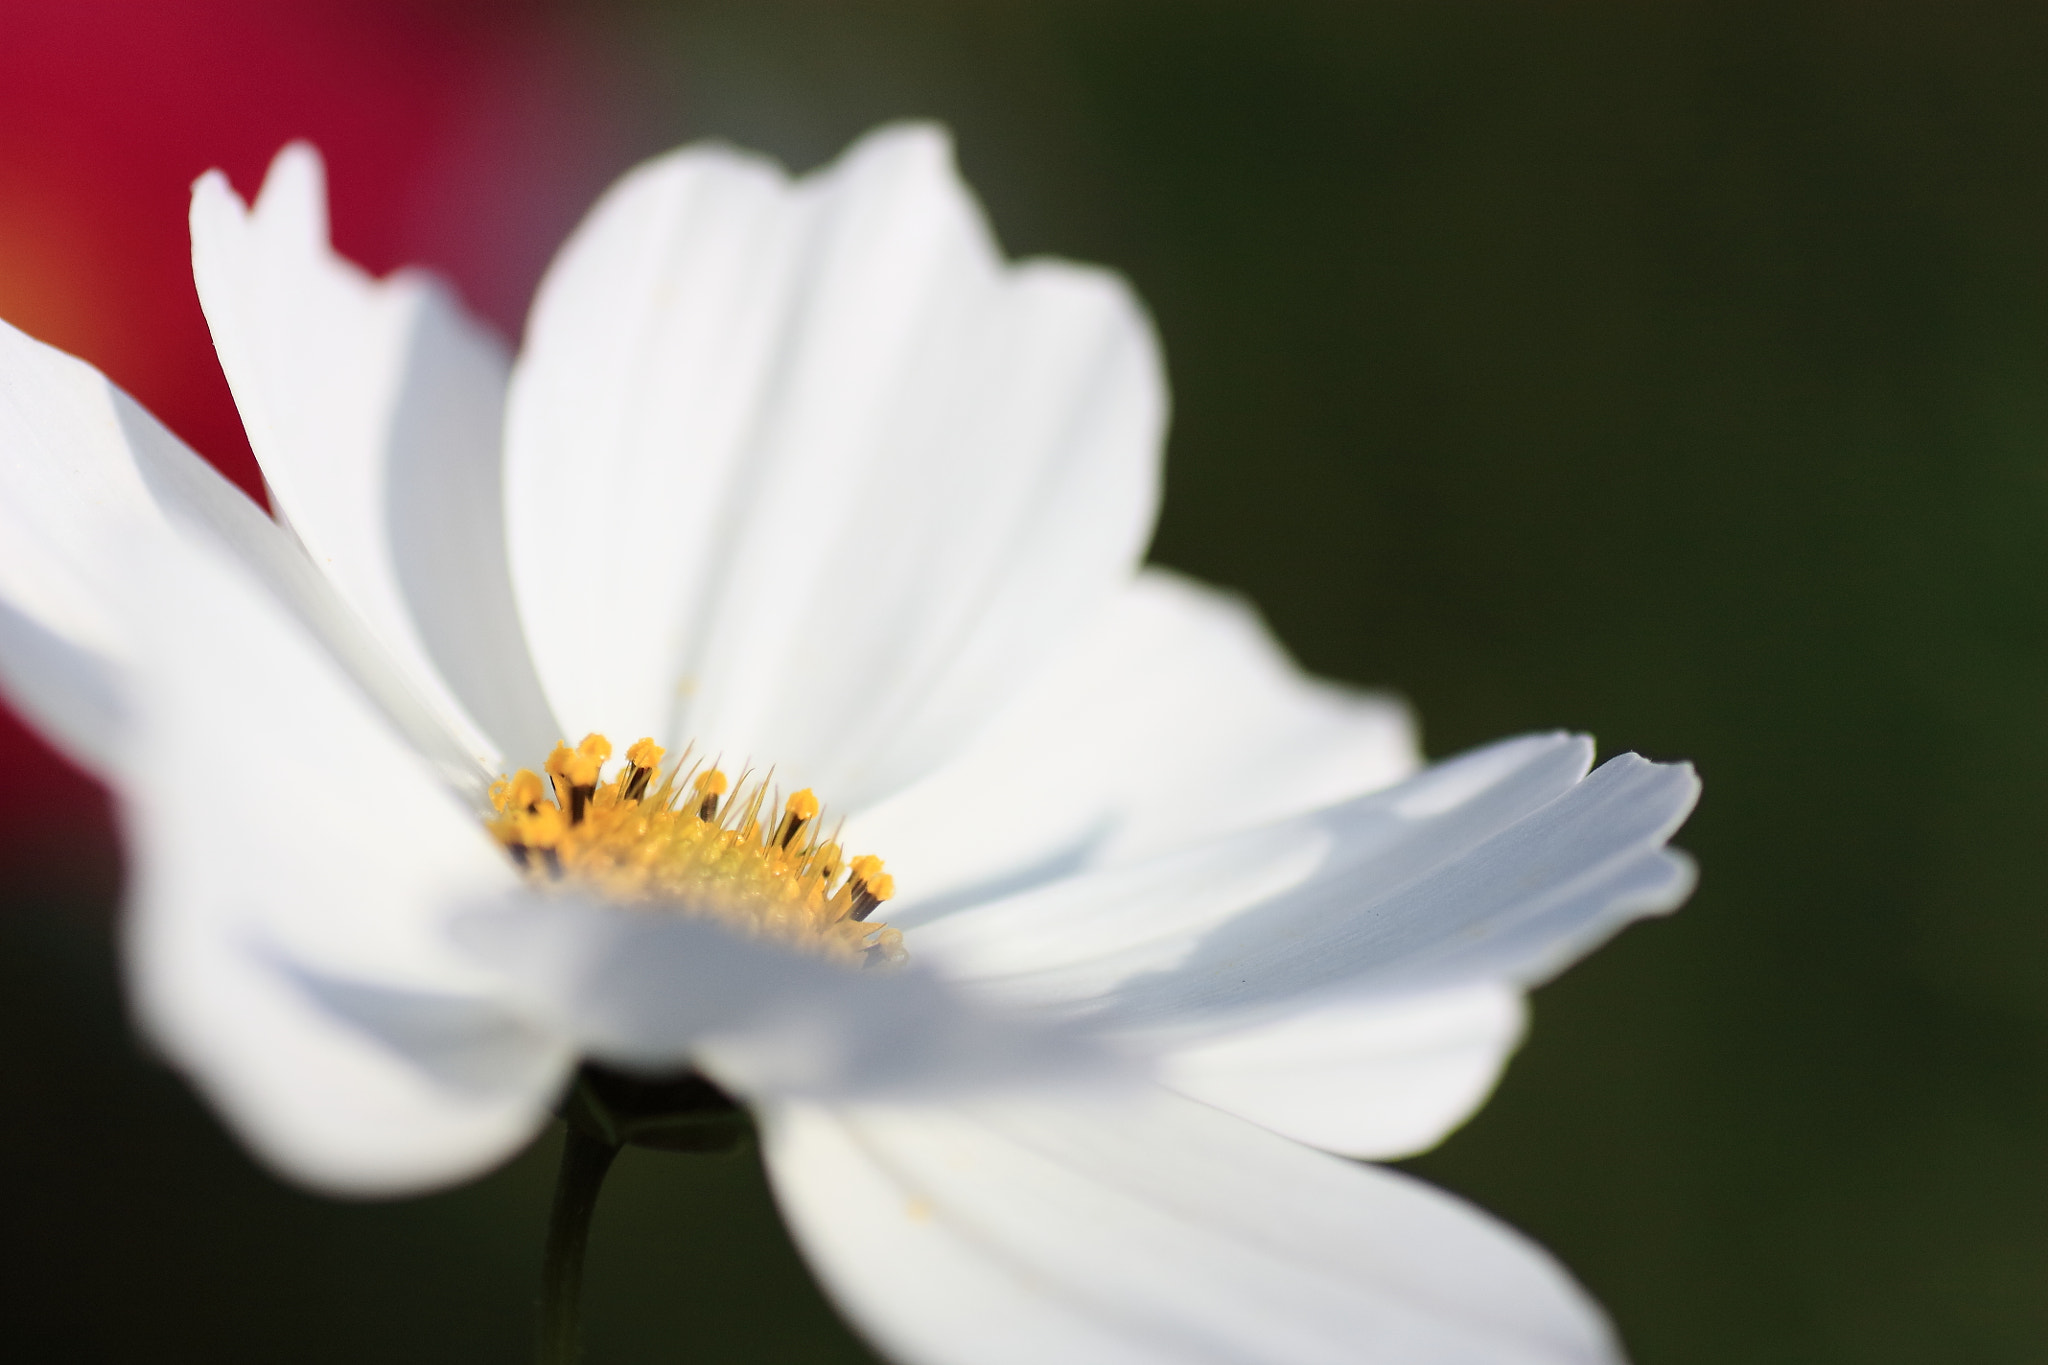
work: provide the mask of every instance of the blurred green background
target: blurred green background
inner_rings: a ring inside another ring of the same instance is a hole
[[[624,112],[614,163],[711,133],[812,166],[885,117],[943,117],[1008,249],[1106,262],[1130,274],[1160,321],[1177,398],[1159,560],[1250,592],[1304,663],[1412,697],[1435,755],[1530,727],[1586,727],[1604,747],[1697,761],[1708,796],[1681,840],[1704,864],[1702,890],[1676,919],[1636,929],[1536,997],[1534,1034],[1483,1115],[1412,1169],[1489,1207],[1554,1248],[1613,1313],[1638,1363],[2048,1361],[2048,278],[2048,8],[2026,3],[1136,3],[618,3],[565,10]],[[116,855],[106,843],[10,862],[0,949],[0,1156],[12,1273],[0,1283],[0,1334],[17,1360],[496,1361],[524,1356],[553,1139],[471,1188],[396,1206],[337,1206],[274,1185],[129,1038],[104,937]],[[590,1362],[818,1362],[864,1358],[802,1275],[749,1160],[628,1153],[604,1197],[591,1256]]]

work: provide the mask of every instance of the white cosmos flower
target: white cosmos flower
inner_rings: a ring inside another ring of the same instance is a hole
[[[314,1188],[371,1195],[425,1189],[484,1171],[538,1132],[579,1057],[640,1070],[696,1066],[753,1108],[779,1203],[830,1294],[884,1351],[909,1362],[1591,1362],[1618,1354],[1601,1314],[1545,1254],[1468,1206],[1395,1173],[1328,1154],[1386,1158],[1428,1147],[1481,1101],[1522,1028],[1521,994],[1633,918],[1674,907],[1692,883],[1687,860],[1664,846],[1697,794],[1691,771],[1623,755],[1588,775],[1590,743],[1564,734],[1515,739],[1418,773],[1409,718],[1394,703],[1299,675],[1241,601],[1138,564],[1154,519],[1166,398],[1153,332],[1117,276],[1056,261],[1005,263],[933,128],[889,127],[806,179],[721,146],[693,147],[641,166],[604,197],[547,274],[516,362],[424,275],[373,280],[332,254],[315,154],[287,148],[251,210],[214,174],[197,183],[191,216],[198,290],[277,511],[271,520],[87,365],[0,328],[0,666],[12,701],[118,793],[130,847],[126,953],[140,1023],[267,1163]],[[843,845],[889,858],[906,967],[853,972],[782,940],[528,879],[485,828],[487,783],[589,730],[773,764],[784,787],[812,786],[848,819]]]

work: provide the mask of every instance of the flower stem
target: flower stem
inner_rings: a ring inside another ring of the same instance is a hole
[[[584,1259],[591,1219],[605,1178],[619,1147],[588,1131],[579,1123],[569,1122],[566,1129],[547,1236],[543,1274],[543,1290],[537,1359],[540,1365],[574,1365],[580,1355],[580,1294]]]

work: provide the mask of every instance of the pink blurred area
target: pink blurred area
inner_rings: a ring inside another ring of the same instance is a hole
[[[336,245],[376,273],[414,262],[438,268],[480,313],[511,336],[550,251],[619,163],[623,145],[606,69],[552,4],[530,0],[6,0],[0,24],[0,318],[101,368],[246,490],[259,497],[259,479],[215,359],[191,281],[185,218],[190,182],[210,167],[222,167],[242,194],[252,195],[276,149],[293,138],[310,139],[327,158]],[[0,707],[0,852],[0,863],[59,847],[103,844],[105,796]]]

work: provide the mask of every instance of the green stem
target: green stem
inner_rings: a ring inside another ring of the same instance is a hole
[[[580,1355],[579,1326],[582,1271],[590,1224],[603,1182],[619,1148],[585,1131],[581,1124],[569,1122],[566,1131],[546,1242],[538,1355],[539,1365],[574,1365]]]

